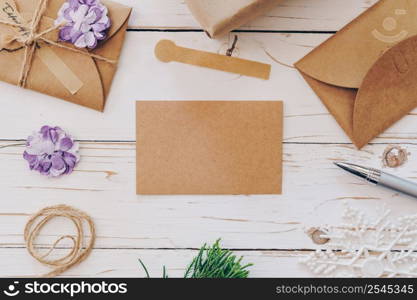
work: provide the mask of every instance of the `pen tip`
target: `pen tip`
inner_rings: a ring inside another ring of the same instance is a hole
[[[334,162],[335,165],[348,172],[365,179],[373,183],[378,183],[379,181],[378,176],[380,176],[381,171],[374,169],[365,167],[355,164],[344,162]]]
[[[342,162],[334,162],[335,165],[340,168],[345,170],[349,170],[352,166],[351,164]]]

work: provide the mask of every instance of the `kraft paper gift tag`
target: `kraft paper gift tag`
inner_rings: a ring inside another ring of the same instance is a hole
[[[241,26],[260,15],[266,12],[283,0],[199,0],[186,0],[187,5],[194,16],[210,37],[217,37],[225,34]]]
[[[4,23],[0,23],[0,80],[17,85],[100,111],[103,111],[113,78],[117,68],[117,63],[124,40],[131,8],[110,1],[100,0],[108,8],[108,15],[111,21],[111,25],[105,40],[100,41],[98,47],[89,51],[77,48],[71,44],[59,41],[58,34],[59,28],[43,35],[34,42],[35,48],[32,59],[25,60],[25,51],[34,44],[25,44],[9,37],[20,38],[15,27]],[[41,2],[37,0],[0,0],[0,21],[11,23],[31,20],[39,9]],[[61,0],[47,0],[46,9],[40,17],[39,27],[35,34],[39,34],[53,27],[59,10],[65,1]],[[28,70],[24,86],[20,84],[24,61]],[[40,38],[44,38],[55,43],[46,42]],[[63,82],[61,74],[65,73]]]
[[[247,102],[225,101],[139,101],[136,106],[137,130],[137,194],[281,194],[282,160],[283,110],[282,102],[251,101]]]
[[[169,40],[160,40],[155,48],[155,54],[158,59],[163,62],[170,62],[174,61],[187,64],[214,69],[227,72],[269,80],[271,69],[271,65],[258,62],[209,52],[177,46],[175,43]]]
[[[295,65],[300,72],[357,147],[361,148],[400,119],[417,106],[417,29],[417,0],[381,0],[331,38],[318,47]]]

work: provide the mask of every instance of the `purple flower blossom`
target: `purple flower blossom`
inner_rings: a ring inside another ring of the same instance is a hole
[[[59,127],[43,126],[38,132],[34,132],[31,136],[28,137],[26,144],[26,149],[23,155],[24,159],[28,161],[31,170],[35,170],[46,176],[55,177],[71,173],[78,162],[80,158],[78,152],[79,147],[77,143]]]
[[[67,0],[59,10],[57,19],[55,21],[55,25],[66,24],[60,29],[59,36],[60,40],[72,43],[79,48],[87,48],[94,49],[97,45],[98,41],[105,39],[107,31],[111,27],[111,22],[108,16],[108,9],[98,0]]]

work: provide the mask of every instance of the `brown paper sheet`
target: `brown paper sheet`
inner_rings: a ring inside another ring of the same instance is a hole
[[[136,132],[137,144],[137,194],[281,194],[282,167],[283,102],[251,101],[246,102],[228,101],[139,101],[136,106],[137,122]]]
[[[356,146],[361,148],[404,116],[417,105],[416,93],[417,81],[416,77],[417,59],[417,1],[403,0],[381,0],[331,38],[318,47],[295,65]]]
[[[224,71],[246,76],[254,77],[266,80],[270,79],[271,65],[249,60],[229,56],[198,50],[186,48],[178,46],[173,42],[169,40],[160,40],[155,48],[155,54],[158,59],[164,62],[169,62],[174,61],[182,63]]]
[[[49,47],[61,61],[61,67],[66,66],[68,71],[72,71],[71,92],[53,72],[50,67],[42,61],[45,57],[35,52],[33,60],[31,65],[26,87],[30,89],[100,111],[103,111],[112,80],[117,68],[117,64],[112,64],[78,53],[65,49],[42,43],[41,47]],[[101,42],[99,46],[91,52],[111,60],[118,61],[124,40],[131,8],[109,1],[101,0],[107,6],[112,23],[107,39]],[[24,49],[16,42],[13,49],[20,49],[15,51],[0,51],[0,80],[17,85],[21,71]],[[66,0],[48,0],[48,7],[41,20],[39,32],[52,27],[58,11]],[[19,12],[26,20],[30,20],[37,6],[37,1],[19,0],[14,0]],[[0,24],[0,36],[2,41],[8,36],[14,34],[14,30],[11,26]],[[58,41],[58,29],[46,35],[49,39]],[[82,83],[82,87],[77,86],[77,79]],[[63,44],[72,47],[68,42]],[[0,14],[1,19],[5,17]],[[72,95],[76,88],[78,90]]]
[[[283,0],[200,0],[186,0],[187,5],[194,16],[210,37],[218,37],[227,33],[245,24],[260,15],[268,11]]]

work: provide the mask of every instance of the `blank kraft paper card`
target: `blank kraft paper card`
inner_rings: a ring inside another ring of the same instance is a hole
[[[283,125],[283,102],[272,101],[138,101],[136,107],[137,126],[136,130],[137,146],[137,194],[159,195],[174,194],[280,194],[282,185],[282,147]]]

